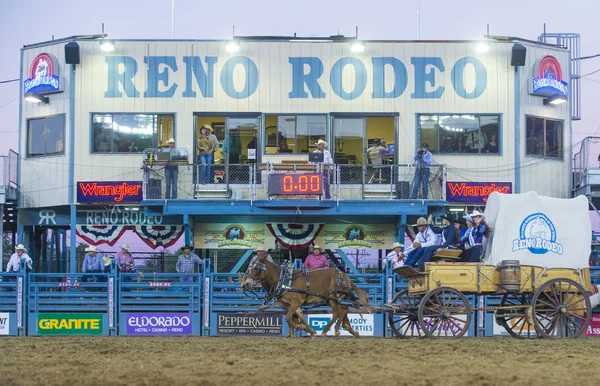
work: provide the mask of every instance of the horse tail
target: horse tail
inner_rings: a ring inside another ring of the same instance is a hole
[[[372,312],[371,308],[369,305],[369,299],[367,294],[361,289],[357,287],[355,283],[351,280],[351,286],[358,296],[359,302],[365,309],[368,313]]]

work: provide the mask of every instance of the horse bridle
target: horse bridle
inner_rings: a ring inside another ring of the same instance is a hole
[[[263,271],[266,273],[268,272],[266,264],[257,260],[251,264],[248,268],[246,272],[246,277],[248,274],[248,272],[252,272],[254,269],[258,268],[259,274]],[[254,288],[251,289],[248,291],[257,297],[259,296],[252,290],[255,288],[259,288],[257,287],[260,286],[264,288],[263,284],[267,282],[273,278],[273,276],[267,276],[265,279],[258,282],[254,284]],[[246,293],[246,290],[244,290],[244,293]]]

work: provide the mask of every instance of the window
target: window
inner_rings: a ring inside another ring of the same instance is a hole
[[[141,153],[146,149],[167,146],[167,141],[174,136],[174,115],[141,114],[92,114],[92,153]]]
[[[563,125],[562,121],[553,120],[542,118],[526,116],[526,154],[528,155],[562,159],[563,157]]]
[[[27,135],[27,153],[28,157],[56,155],[64,155],[65,119],[64,115],[54,116],[28,120]]]
[[[500,119],[500,115],[485,115],[463,114],[459,115],[419,115],[420,142],[427,142],[431,151],[448,154],[499,154],[500,150],[499,135]]]
[[[316,144],[319,139],[326,140],[326,117],[319,115],[269,115],[266,116],[265,151],[266,154],[288,154],[307,153],[316,149]]]

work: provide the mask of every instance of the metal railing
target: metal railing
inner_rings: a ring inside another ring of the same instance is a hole
[[[419,169],[412,165],[360,165],[338,164],[329,166],[320,164],[267,164],[222,164],[204,165],[200,164],[156,165],[145,165],[143,170],[144,192],[144,200],[235,200],[240,201],[300,199],[330,200],[337,201],[364,200],[409,200],[414,199],[445,200],[446,165],[433,165],[427,168]],[[286,187],[288,194],[273,190],[269,185],[273,175],[300,175],[307,173],[314,173],[320,175],[320,192],[313,194],[309,192],[294,194],[291,190],[302,190],[301,186],[290,185]],[[326,193],[328,186],[330,194],[328,198]]]

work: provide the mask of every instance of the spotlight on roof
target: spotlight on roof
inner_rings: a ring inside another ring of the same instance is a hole
[[[365,44],[361,41],[356,40],[356,41],[353,42],[351,46],[351,51],[355,53],[359,53],[364,52],[365,48]]]
[[[490,46],[488,42],[486,40],[485,42],[481,42],[477,44],[476,48],[476,52],[481,53],[485,53],[489,52],[490,48]]]
[[[100,45],[101,50],[105,52],[110,52],[114,51],[115,47],[113,42],[112,40],[108,40],[102,39]]]
[[[240,48],[240,46],[238,42],[234,40],[231,41],[226,44],[226,48],[227,52],[234,53],[239,52]]]

